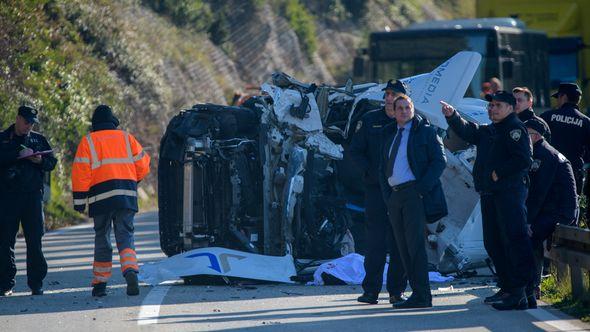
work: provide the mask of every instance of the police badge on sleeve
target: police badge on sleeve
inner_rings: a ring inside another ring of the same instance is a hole
[[[510,137],[515,141],[519,141],[521,137],[522,133],[520,129],[515,129],[510,132]]]
[[[357,123],[356,130],[355,128],[355,133],[359,130],[361,129],[363,122],[362,124],[362,120],[359,120]]]

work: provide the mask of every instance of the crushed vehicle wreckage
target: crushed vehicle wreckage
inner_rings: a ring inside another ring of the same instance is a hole
[[[382,108],[384,84],[372,83],[337,87],[302,83],[281,72],[274,74],[261,88],[263,94],[249,99],[240,107],[200,104],[182,111],[171,120],[161,141],[158,174],[159,190],[158,194],[161,249],[169,256],[198,248],[221,247],[256,254],[276,256],[292,255],[299,270],[305,268],[303,261],[332,259],[363,250],[363,186],[360,173],[348,158],[346,152],[360,117],[367,112]],[[455,106],[465,118],[481,123],[489,122],[483,100],[463,97],[478,67],[482,56],[474,52],[460,52],[429,73],[402,79],[408,86],[417,112],[437,127],[444,140],[448,162],[441,179],[449,207],[449,215],[429,227],[428,262],[440,272],[461,271],[483,265],[487,256],[483,246],[479,197],[473,189],[471,171],[475,150],[449,131],[440,110],[439,100],[444,100]]]

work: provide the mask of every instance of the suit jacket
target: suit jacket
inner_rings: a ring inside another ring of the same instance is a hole
[[[416,179],[416,188],[421,195],[423,200],[426,217],[428,223],[432,223],[437,221],[448,214],[448,210],[440,178],[446,166],[446,159],[443,144],[435,129],[424,119],[417,115],[415,115],[408,139],[407,152],[409,165]],[[379,181],[386,202],[391,194],[391,188],[387,182],[386,171],[389,149],[397,132],[397,123],[393,123],[384,127],[382,153],[382,159],[380,164]]]

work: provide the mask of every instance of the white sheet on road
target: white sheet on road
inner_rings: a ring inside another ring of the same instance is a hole
[[[341,280],[349,285],[357,285],[361,284],[365,276],[364,263],[364,256],[354,253],[323,264],[314,272],[314,280],[307,285],[323,285],[322,273],[327,273]],[[453,276],[443,276],[438,272],[429,272],[429,278],[430,282],[446,282],[454,280]],[[386,284],[386,272],[388,268],[388,263],[385,264],[383,279],[383,284]]]
[[[292,256],[288,255],[281,257],[254,254],[218,247],[196,249],[170,257],[158,262],[145,264],[140,267],[139,280],[152,285],[156,285],[165,281],[182,279],[181,277],[200,275],[206,275],[236,277],[277,282],[293,283],[289,277],[297,275]]]

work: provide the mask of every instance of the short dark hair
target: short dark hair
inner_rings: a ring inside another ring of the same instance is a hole
[[[523,93],[527,99],[529,101],[533,99],[533,95],[529,88],[527,87],[515,87],[512,91],[513,94],[519,93]]]
[[[394,110],[395,109],[398,101],[404,99],[402,100],[406,100],[413,108],[413,102],[411,98],[408,95],[402,94],[395,98],[395,99],[393,103]]]

